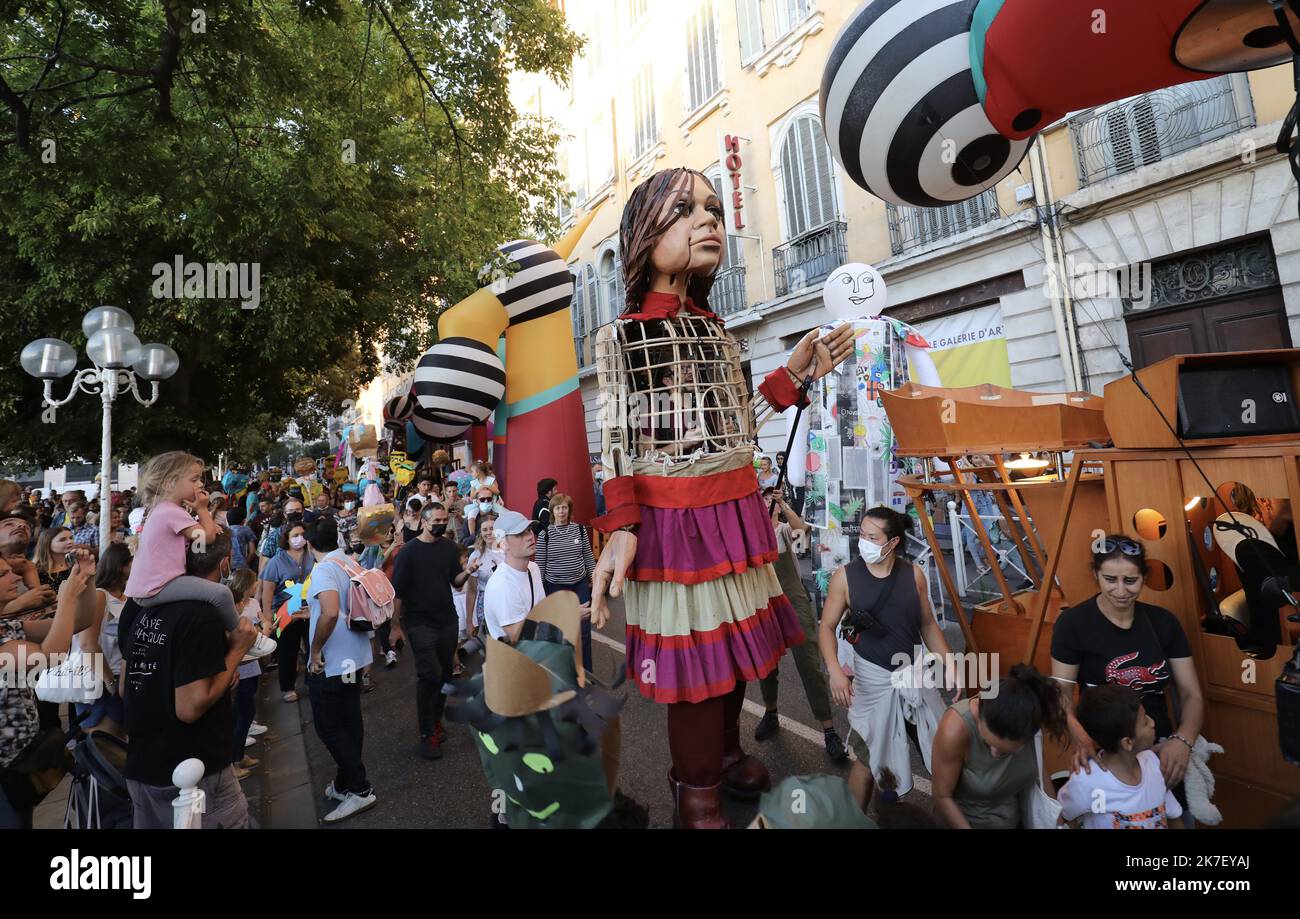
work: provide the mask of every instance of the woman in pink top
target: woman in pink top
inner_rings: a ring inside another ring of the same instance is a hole
[[[139,487],[146,515],[125,593],[144,608],[185,600],[208,602],[216,608],[227,631],[236,630],[238,618],[232,593],[225,585],[185,574],[186,551],[202,552],[217,536],[218,528],[208,509],[208,496],[202,486],[203,463],[200,459],[182,451],[173,451],[154,457],[141,475]],[[260,635],[248,656],[259,657],[275,650],[275,641]]]

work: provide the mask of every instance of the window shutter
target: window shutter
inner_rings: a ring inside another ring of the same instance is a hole
[[[737,21],[740,43],[741,63],[746,63],[761,54],[764,49],[764,42],[761,18],[760,0],[736,0]]]
[[[595,267],[590,263],[585,266],[586,287],[586,303],[588,314],[588,331],[593,334],[601,323],[599,315],[599,294]]]

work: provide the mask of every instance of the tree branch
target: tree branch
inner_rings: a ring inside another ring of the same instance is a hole
[[[426,87],[442,110],[452,134],[457,150],[457,159],[458,177],[463,185],[463,163],[464,155],[462,147],[469,146],[460,133],[453,116],[424,71],[381,0],[375,0],[375,4],[401,47],[422,85]]]
[[[0,78],[0,100],[4,101],[14,113],[16,122],[15,131],[15,141],[19,150],[26,151],[30,149],[30,122],[31,114],[30,109],[23,101],[20,95],[11,88],[1,75]]]

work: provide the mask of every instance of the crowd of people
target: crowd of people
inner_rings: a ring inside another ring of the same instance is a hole
[[[413,659],[419,755],[436,760],[443,756],[447,682],[461,670],[457,649],[473,637],[516,642],[529,612],[545,595],[571,590],[580,600],[584,667],[592,668],[590,611],[599,538],[573,518],[574,501],[561,482],[544,477],[529,515],[507,508],[489,462],[453,479],[437,466],[384,494],[399,511],[383,538],[364,540],[358,483],[325,481],[324,474],[215,480],[201,458],[178,452],[157,456],[144,468],[138,488],[110,494],[112,544],[99,546],[100,502],[75,491],[44,496],[0,482],[0,653],[63,654],[75,648],[101,663],[104,692],[65,711],[22,686],[0,686],[0,826],[30,826],[35,802],[27,759],[70,726],[112,734],[127,743],[126,774],[136,827],[171,826],[174,767],[188,757],[204,762],[205,827],[245,827],[249,816],[240,783],[259,763],[250,750],[267,728],[255,720],[260,679],[273,672],[283,704],[308,694],[314,728],[337,765],[324,821],[335,824],[378,801],[365,767],[362,701],[374,663],[391,669],[405,653]],[[910,517],[882,507],[863,513],[855,560],[833,572],[823,610],[816,611],[801,577],[798,559],[808,527],[764,457],[756,465],[781,557],[774,569],[808,639],[791,653],[831,761],[854,760],[847,781],[857,806],[892,824],[982,828],[1036,825],[1026,800],[1045,787],[1039,738],[1043,731],[1069,741],[1076,771],[1059,793],[1060,818],[1090,827],[1161,827],[1186,813],[1182,784],[1203,708],[1187,639],[1172,613],[1137,601],[1146,564],[1141,544],[1109,536],[1093,555],[1098,595],[1062,614],[1053,631],[1051,675],[1018,664],[992,691],[963,697],[955,673],[944,679],[955,698],[923,683],[914,651],[922,647],[951,660],[948,644],[932,610],[924,573],[903,554]],[[350,628],[359,571],[385,574],[393,592],[392,617],[371,632]],[[911,746],[933,773],[933,811],[914,814],[896,805],[912,786]],[[760,683],[765,710],[754,736],[762,742],[780,731],[776,671]],[[831,703],[848,709],[850,743],[836,732]],[[1140,681],[1118,680],[1107,665],[1122,655]],[[1180,694],[1176,719],[1164,697],[1170,685]],[[598,511],[604,475],[592,467]],[[1103,814],[1094,807],[1098,792],[1109,804]]]

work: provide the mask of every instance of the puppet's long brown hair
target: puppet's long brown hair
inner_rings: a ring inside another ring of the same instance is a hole
[[[634,188],[624,209],[620,230],[620,253],[626,284],[626,312],[639,312],[644,297],[650,288],[652,271],[651,253],[656,243],[680,217],[671,211],[660,219],[665,201],[684,191],[693,198],[693,178],[697,176],[713,187],[702,173],[683,167],[661,170]],[[713,277],[696,275],[688,279],[687,294],[698,307],[707,309]]]

